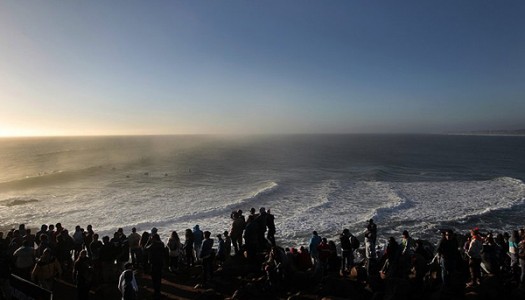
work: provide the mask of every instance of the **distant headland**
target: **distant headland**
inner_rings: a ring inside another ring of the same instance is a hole
[[[446,134],[459,135],[484,135],[505,136],[525,136],[525,129],[520,129],[516,130],[481,130],[477,131],[459,132],[450,132]]]

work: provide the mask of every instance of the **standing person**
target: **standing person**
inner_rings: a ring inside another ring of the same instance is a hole
[[[201,249],[200,254],[200,258],[202,261],[203,271],[202,275],[203,283],[205,284],[212,278],[213,274],[213,260],[214,256],[213,249],[213,239],[210,238],[211,234],[209,231],[204,231],[204,238]]]
[[[102,274],[100,255],[100,249],[101,249],[103,245],[101,241],[99,239],[99,235],[95,233],[92,238],[93,238],[91,243],[89,246],[91,256],[90,256],[94,272],[93,276],[94,282],[95,284],[99,282]]]
[[[83,246],[87,251],[88,257],[92,258],[92,252],[91,254],[90,246],[93,240],[93,236],[95,233],[92,228],[92,225],[88,224],[86,230],[84,233],[83,242]]]
[[[151,276],[153,284],[154,292],[154,299],[160,299],[161,295],[160,291],[161,291],[162,272],[165,249],[164,243],[160,240],[160,236],[156,233],[154,233],[148,246],[147,247],[149,257],[149,261],[151,265]]]
[[[224,234],[224,242],[225,256],[225,260],[227,260],[230,258],[231,254],[231,239],[229,235],[228,231],[224,231],[223,236]]]
[[[35,265],[31,275],[31,279],[43,288],[52,291],[55,277],[61,277],[62,271],[59,261],[51,255],[51,250],[48,248],[46,248],[43,253],[41,258],[37,262]]]
[[[77,287],[77,292],[78,300],[85,300],[89,299],[89,293],[93,277],[93,268],[89,257],[87,257],[87,250],[81,250],[77,259],[74,264],[73,277],[76,283]]]
[[[13,254],[15,261],[15,274],[29,281],[32,269],[34,264],[35,258],[35,251],[30,242],[26,240],[21,247],[16,250]]]
[[[376,258],[376,254],[375,250],[377,237],[377,226],[374,222],[373,219],[370,219],[365,232],[365,254],[368,259],[374,259]]]
[[[519,264],[518,255],[519,251],[518,247],[520,240],[519,233],[517,230],[513,230],[513,231],[508,241],[508,254],[510,258],[510,265],[513,276],[516,281],[519,277],[518,268],[519,268]]]
[[[82,228],[78,225],[75,227],[75,231],[73,234],[73,243],[74,257],[75,261],[78,257],[79,253],[82,249],[84,241],[84,233]]]
[[[99,258],[101,270],[101,279],[103,283],[107,283],[111,282],[116,274],[115,269],[116,249],[113,244],[110,240],[109,236],[105,236],[102,238],[103,244],[100,248],[99,253]]]
[[[348,229],[344,229],[341,235],[340,234],[341,252],[342,259],[341,264],[341,270],[340,272],[343,277],[345,273],[350,271],[353,265],[353,253],[350,238],[350,232]]]
[[[128,243],[130,251],[131,261],[134,267],[138,267],[141,261],[141,255],[142,253],[140,245],[141,235],[136,232],[136,228],[134,227],[132,228],[132,232],[128,237]]]
[[[402,234],[401,249],[401,255],[399,259],[399,268],[400,274],[402,278],[406,278],[409,274],[411,267],[412,262],[412,258],[414,254],[415,247],[415,243],[413,239],[409,234],[408,230],[404,230]]]
[[[176,231],[172,231],[171,235],[166,244],[167,250],[168,248],[169,264],[169,268],[170,272],[175,272],[178,268],[179,255],[180,255],[182,246],[180,240],[180,239]]]
[[[259,250],[267,250],[268,248],[268,242],[265,237],[265,234],[267,230],[267,213],[265,208],[261,207],[259,211],[259,214],[256,219],[257,225],[257,244],[258,244],[260,248]]]
[[[319,253],[318,248],[322,240],[320,236],[318,235],[317,231],[312,231],[312,236],[309,243],[309,252],[314,265],[316,268],[319,264]]]
[[[380,272],[385,277],[398,277],[398,261],[400,252],[399,245],[394,237],[390,237],[387,245],[386,250],[383,256],[385,261],[383,266]]]
[[[439,245],[437,251],[440,258],[441,271],[442,281],[446,286],[449,282],[450,276],[456,268],[457,262],[459,256],[458,247],[458,243],[453,231],[450,229],[444,232],[444,236]]]
[[[11,299],[11,295],[12,293],[10,283],[11,271],[11,258],[7,250],[7,246],[2,238],[2,234],[0,231],[0,299],[4,299],[9,300]]]
[[[221,234],[218,234],[217,237],[218,240],[217,255],[216,254],[217,260],[219,265],[222,265],[226,259],[225,241],[222,238]]]
[[[40,237],[40,242],[35,250],[35,254],[36,258],[40,258],[42,256],[43,252],[46,248],[50,248],[50,245],[48,241],[48,235],[46,234],[41,234]]]
[[[200,256],[200,253],[202,244],[204,237],[202,230],[201,231],[199,225],[195,225],[193,229],[194,247],[195,255],[199,260]]]
[[[234,212],[232,214],[232,220],[233,218],[232,225],[230,231],[231,238],[235,253],[236,254],[239,252],[242,246],[242,240],[243,232],[245,228],[246,224],[245,223],[244,216],[241,217],[242,211],[238,210],[240,211]]]
[[[37,232],[35,237],[35,241],[38,247],[38,244],[39,246],[41,240],[40,237],[42,234],[47,235],[47,231],[48,227],[46,224],[42,224],[41,227],[40,231]]]
[[[192,230],[188,228],[188,229],[185,230],[185,241],[183,246],[185,253],[187,267],[191,267],[193,266],[195,262],[194,249],[193,250],[194,244],[194,236]]]
[[[149,268],[149,264],[148,259],[146,248],[148,242],[150,238],[150,233],[146,231],[145,230],[141,236],[141,238],[139,243],[140,249],[141,247],[140,258],[139,263],[141,264],[143,268],[147,270]]]
[[[133,264],[128,262],[125,266],[125,270],[120,274],[118,288],[122,296],[121,300],[136,300],[137,298],[138,287],[135,276],[133,270]]]
[[[328,269],[328,261],[331,254],[331,250],[327,240],[326,238],[322,238],[320,243],[317,248],[319,264],[323,273]]]
[[[523,286],[525,285],[525,239],[523,239],[519,242],[518,247],[518,252],[519,264],[521,269],[520,280],[520,285]]]
[[[270,242],[273,248],[274,247],[276,246],[275,235],[276,231],[275,222],[275,217],[272,213],[271,215],[270,209],[268,209],[267,214],[266,220],[268,229],[267,238]]]
[[[483,245],[481,241],[481,238],[477,229],[473,229],[471,232],[471,240],[467,254],[469,258],[469,267],[471,275],[471,281],[466,286],[475,286],[480,284],[481,270],[480,263],[481,265],[481,253]]]

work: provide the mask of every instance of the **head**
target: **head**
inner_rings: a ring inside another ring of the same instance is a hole
[[[313,233],[311,233],[315,236],[319,236],[318,235],[317,231],[313,231]]]
[[[263,207],[261,207],[259,211],[262,215],[263,214],[266,213],[266,209]]]
[[[132,233],[136,233],[136,229],[134,226],[132,229]]]
[[[79,257],[82,258],[86,258],[87,256],[87,250],[81,250],[79,254]]]
[[[151,230],[151,234],[157,234],[158,230],[156,227],[153,227]]]
[[[42,234],[41,236],[40,234],[40,239],[41,243],[43,242],[47,242],[48,240],[48,235],[44,234]]]
[[[251,215],[252,214],[255,214],[255,210],[256,212],[255,208],[252,207],[250,210]]]
[[[204,232],[204,237],[207,239],[209,239],[211,235],[211,232],[207,231]]]
[[[124,267],[126,270],[132,270],[133,268],[133,264],[128,262],[128,263],[125,264]]]
[[[102,239],[102,240],[104,244],[108,244],[110,240],[109,236],[104,236]]]
[[[229,234],[229,232],[228,231],[224,231],[223,234],[226,238]]]
[[[41,231],[47,231],[48,227],[46,224],[42,224],[44,225],[41,225]]]
[[[409,234],[407,230],[404,230],[402,234],[403,238],[409,238]]]

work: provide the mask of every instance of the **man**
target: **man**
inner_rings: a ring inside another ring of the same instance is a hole
[[[165,251],[165,247],[164,243],[160,240],[160,236],[156,233],[151,236],[151,240],[149,244],[146,248],[149,255],[149,261],[151,265],[151,276],[153,284],[154,292],[154,299],[160,299],[161,295],[160,290],[161,290],[162,272]]]
[[[231,238],[235,253],[236,254],[239,252],[242,246],[242,240],[243,234],[246,224],[244,217],[241,210],[232,213],[232,219],[233,219],[231,228],[230,233]]]
[[[267,234],[267,238],[270,242],[273,248],[274,247],[276,246],[275,237],[276,229],[275,222],[275,218],[273,214],[271,214],[270,209],[268,209],[266,218],[268,230]]]
[[[134,227],[132,228],[132,232],[128,237],[128,242],[130,250],[131,260],[134,267],[138,267],[138,265],[141,261],[141,250],[140,243],[141,235],[136,232],[136,228]]]
[[[200,257],[201,246],[204,238],[202,230],[201,231],[199,225],[195,225],[193,229],[194,243],[194,248],[195,254],[197,258],[201,258]]]
[[[309,251],[311,258],[313,262],[316,267],[318,266],[319,258],[318,246],[319,246],[322,240],[321,238],[316,231],[313,231],[312,236],[309,243]]]
[[[341,251],[342,260],[341,265],[341,275],[344,275],[345,273],[350,271],[353,265],[353,253],[350,238],[350,232],[348,229],[344,229],[342,234],[340,235]]]
[[[133,270],[133,264],[127,263],[125,266],[125,270],[120,274],[118,288],[122,295],[121,299],[126,300],[136,300],[136,295],[138,291],[138,287]]]
[[[25,240],[23,243],[23,245],[14,252],[13,256],[15,259],[15,274],[25,279],[29,280],[30,276],[34,263],[35,257],[35,253],[34,249],[29,241]]]
[[[374,222],[373,219],[370,219],[365,232],[365,254],[368,259],[372,259],[376,258],[375,247],[376,247],[377,233],[377,226]]]
[[[209,231],[204,231],[204,238],[201,249],[200,254],[200,259],[202,260],[203,270],[202,278],[204,284],[208,282],[212,277],[213,271],[213,261],[214,255],[212,247],[213,247],[213,239],[210,238],[211,234]]]
[[[480,283],[481,271],[481,252],[483,245],[481,238],[477,229],[473,229],[471,232],[471,240],[467,254],[469,258],[469,267],[471,275],[471,281],[466,286],[475,286]]]
[[[450,275],[456,268],[457,260],[458,255],[459,257],[458,248],[458,244],[456,239],[452,230],[448,230],[444,232],[444,237],[441,241],[438,247],[437,251],[440,258],[440,262],[442,271],[441,273],[442,279],[443,284],[447,285],[449,283]]]

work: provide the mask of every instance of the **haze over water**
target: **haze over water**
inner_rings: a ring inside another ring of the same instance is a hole
[[[109,235],[120,226],[128,232],[133,225],[143,232],[157,226],[166,237],[170,230],[182,231],[197,224],[215,234],[230,228],[230,211],[241,209],[247,213],[251,207],[267,207],[276,215],[278,244],[294,246],[306,243],[312,230],[317,230],[322,236],[335,237],[344,227],[356,234],[362,232],[367,219],[374,218],[378,224],[380,237],[397,236],[406,228],[415,236],[436,240],[439,229],[448,228],[463,230],[476,226],[488,230],[509,230],[523,225],[522,216],[525,211],[525,137],[423,135],[283,135],[249,137],[235,136],[170,136],[0,139],[0,227],[24,222],[37,228],[42,224],[61,222],[71,230],[77,225],[93,224],[96,231]]]

